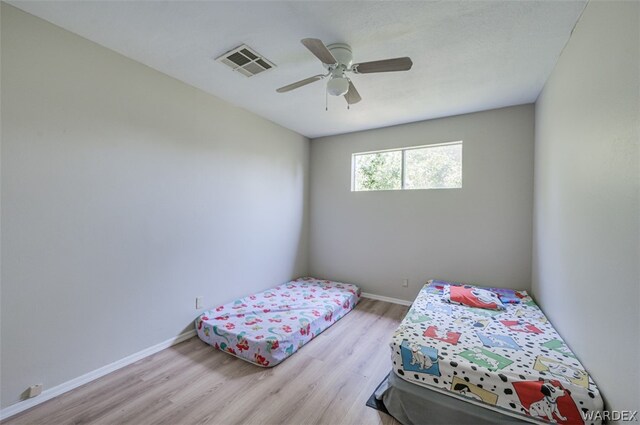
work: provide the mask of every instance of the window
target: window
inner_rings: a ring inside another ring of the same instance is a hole
[[[439,189],[462,188],[462,141],[449,143],[372,152],[356,153],[352,155],[352,191],[398,190],[419,189]]]

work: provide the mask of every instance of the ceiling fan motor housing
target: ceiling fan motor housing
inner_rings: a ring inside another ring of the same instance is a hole
[[[351,48],[349,45],[342,43],[328,45],[327,48],[338,62],[337,65],[324,65],[331,73],[331,77],[327,84],[327,93],[333,96],[343,96],[349,91],[349,81],[345,75],[345,71],[351,67],[353,61]]]
[[[327,46],[327,48],[338,62],[338,68],[343,66],[345,69],[349,69],[353,62],[352,52],[351,48],[348,44],[340,43],[335,43]],[[331,66],[325,65],[328,70]]]

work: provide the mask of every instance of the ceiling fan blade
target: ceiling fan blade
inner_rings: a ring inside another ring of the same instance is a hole
[[[398,58],[367,62],[355,64],[352,67],[353,72],[361,74],[382,72],[405,71],[410,70],[413,64],[411,59],[407,57]]]
[[[312,38],[306,38],[301,40],[301,43],[309,50],[322,62],[327,65],[333,65],[337,63],[337,61],[321,40]]]
[[[346,100],[349,105],[357,103],[361,101],[362,99],[360,95],[351,81],[349,81],[349,88],[347,92],[344,96]]]
[[[282,93],[290,91],[306,85],[319,80],[324,79],[325,75],[320,74],[315,76],[307,78],[291,84],[282,87],[275,90],[279,93]]]

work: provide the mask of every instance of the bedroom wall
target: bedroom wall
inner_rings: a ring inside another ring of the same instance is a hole
[[[312,275],[359,284],[366,292],[411,301],[427,279],[436,278],[523,289],[530,288],[533,183],[534,110],[532,104],[311,140],[311,221],[310,270]],[[463,140],[463,185],[462,189],[359,192],[351,192],[351,155],[357,152],[446,142]],[[402,279],[409,279],[409,288],[402,287]]]
[[[594,378],[611,409],[640,411],[640,375],[638,371],[640,332],[639,216],[639,125],[640,87],[639,28],[640,2],[600,2],[590,1],[536,103],[535,186],[533,292],[544,311]]]
[[[1,407],[16,403],[29,384],[43,383],[45,390],[192,329],[195,315],[195,296],[203,296],[208,307],[307,273],[308,175],[309,140],[82,38],[2,3],[1,38],[2,89],[1,222],[2,263],[1,310]]]

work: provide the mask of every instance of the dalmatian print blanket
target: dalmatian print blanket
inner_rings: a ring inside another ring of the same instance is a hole
[[[448,303],[443,298],[444,289],[450,282],[430,281],[421,291],[393,337],[391,344],[394,372],[402,379],[421,386],[434,387],[463,399],[528,420],[541,423],[583,424],[590,411],[600,411],[604,408],[601,395],[590,376],[526,291],[511,291],[510,301],[505,304],[506,310],[489,310]]]
[[[260,366],[267,367],[275,366],[294,353],[305,344],[337,321],[354,308],[360,298],[360,290],[356,285],[304,277],[286,283],[260,293],[245,297],[204,312],[195,321],[196,330],[200,339],[220,350]]]

